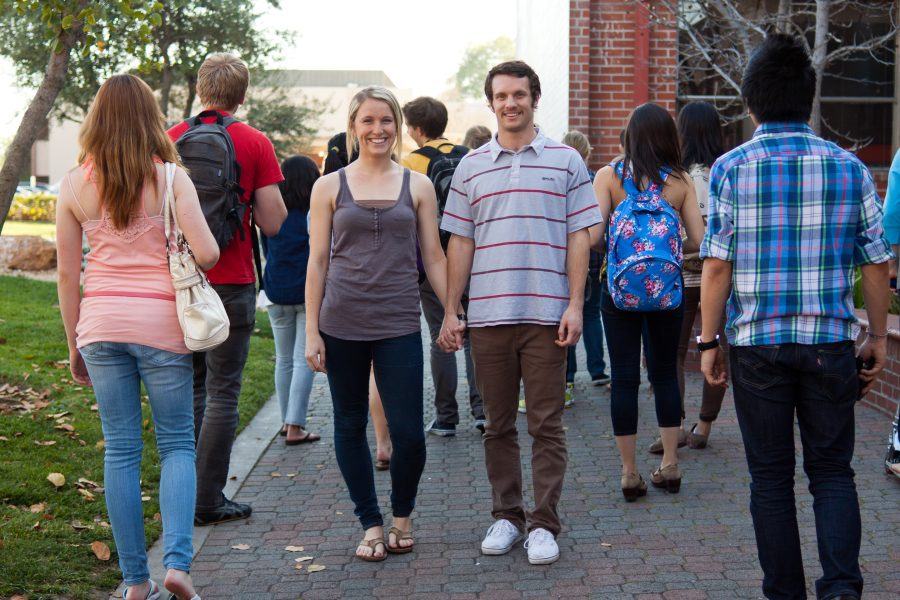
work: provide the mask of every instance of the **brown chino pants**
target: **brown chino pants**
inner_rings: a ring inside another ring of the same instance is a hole
[[[567,350],[556,345],[558,327],[527,324],[471,328],[470,332],[472,356],[479,390],[483,399],[487,423],[484,436],[485,458],[488,477],[491,483],[493,504],[492,515],[495,519],[507,519],[521,530],[546,529],[556,536],[560,531],[560,522],[557,509],[566,469],[567,455],[565,436],[562,423]],[[523,504],[520,453],[516,423],[520,379],[524,380],[527,414],[528,431],[532,438],[532,459],[534,510],[527,516]]]

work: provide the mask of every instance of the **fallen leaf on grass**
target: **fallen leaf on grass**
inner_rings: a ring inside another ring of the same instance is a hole
[[[91,405],[90,410],[96,412],[99,410],[98,404],[94,403],[96,404]]]
[[[76,486],[80,488],[85,488],[89,487],[95,490],[102,490],[102,486],[95,482],[82,477],[77,480]]]
[[[55,429],[69,432],[73,432],[75,431],[75,427],[70,424],[66,423],[56,425]]]
[[[46,504],[42,502],[43,503],[40,503],[34,504],[29,507],[30,512],[34,513],[38,513],[43,512],[46,508]]]
[[[324,565],[311,564],[307,567],[308,572],[317,572],[322,571],[326,569],[326,566]]]
[[[0,436],[0,441],[8,441],[8,438],[5,436]]]
[[[142,495],[140,499],[144,502],[150,501],[151,499],[151,497],[147,495]]]
[[[236,545],[231,546],[232,549],[241,550],[247,550],[251,547],[247,544],[238,544]]]
[[[39,521],[33,525],[31,529],[36,530],[41,530],[41,522]]]
[[[84,497],[85,501],[92,502],[95,500],[95,496],[89,490],[81,488],[80,489],[79,487],[78,492]]]
[[[54,440],[40,441],[42,440],[35,440],[34,443],[39,446],[51,446],[56,444],[57,442]]]
[[[65,485],[65,478],[63,474],[59,473],[49,473],[46,479],[52,483],[57,489]]]
[[[90,547],[96,558],[102,561],[108,561],[111,555],[109,547],[105,543],[98,541],[94,541],[96,542],[91,543]]]
[[[64,411],[59,413],[48,415],[48,418],[55,419],[59,419],[70,414],[70,412],[68,411]]]
[[[289,545],[285,547],[285,550],[291,552],[300,552],[304,551],[304,547],[302,546],[297,546]]]
[[[103,450],[105,447],[105,440],[98,440],[100,441],[96,442],[95,447],[99,450]]]
[[[154,522],[160,522],[161,520],[161,513],[158,512],[154,514],[152,518]]]
[[[23,595],[18,595],[18,594],[11,597],[10,600],[28,600],[28,597]]]
[[[70,525],[74,530],[79,531],[89,529],[93,528],[91,526],[82,524],[81,522],[77,520],[73,520],[70,524]]]
[[[314,556],[302,556],[295,559],[295,562],[300,563],[313,560]]]

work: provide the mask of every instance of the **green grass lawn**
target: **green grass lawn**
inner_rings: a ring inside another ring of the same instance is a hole
[[[9,236],[40,236],[51,241],[55,239],[55,223],[34,222],[14,221],[8,220],[4,222],[0,235]]]
[[[121,579],[102,491],[92,484],[103,485],[102,433],[91,389],[73,384],[65,360],[67,356],[64,332],[58,310],[55,284],[0,275],[0,599],[23,593],[31,600],[55,598],[90,599],[112,590]],[[274,345],[267,315],[257,314],[257,331],[253,337],[240,400],[241,425],[242,429],[273,392]],[[159,465],[148,408],[145,404],[144,451],[142,467],[142,490],[145,497],[144,510],[148,546],[161,534],[158,500]],[[98,560],[91,549],[91,543],[100,541],[113,551],[109,561]],[[46,477],[51,473],[62,473],[66,483],[57,489]],[[5,385],[19,388],[13,393]]]

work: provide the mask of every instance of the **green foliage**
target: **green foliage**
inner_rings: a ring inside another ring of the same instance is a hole
[[[283,88],[258,88],[251,90],[252,95],[244,105],[247,121],[254,127],[266,133],[274,145],[276,154],[280,160],[308,150],[310,144],[318,129],[319,119],[328,107],[324,102],[313,99],[292,100]]]
[[[68,355],[54,284],[0,275],[0,390],[6,383],[19,388],[21,394],[0,393],[0,575],[0,599],[22,594],[33,600],[56,598],[86,600],[103,597],[119,583],[120,575],[111,530],[103,524],[109,520],[102,491],[93,490],[94,501],[87,500],[76,486],[80,477],[103,485],[103,451],[96,445],[103,437],[91,389],[73,384],[65,362]],[[240,401],[241,427],[245,426],[273,391],[274,344],[266,315],[257,315],[257,330],[253,336]],[[155,516],[159,511],[159,461],[149,409],[144,402],[142,494],[151,498],[143,504],[148,545],[161,535],[161,526]],[[89,546],[99,540],[113,549],[113,557],[104,563],[95,558]],[[46,478],[51,471],[64,474],[67,483],[57,490]],[[33,405],[31,409],[21,405],[21,398]],[[70,432],[59,426],[65,424],[74,429]]]
[[[32,221],[51,222],[55,221],[55,215],[57,196],[53,194],[45,193],[37,193],[39,194],[21,195],[17,194],[14,198],[7,216],[7,221]]]
[[[480,99],[484,97],[484,81],[489,70],[498,63],[513,59],[515,55],[515,44],[509,37],[501,36],[488,43],[471,45],[466,49],[461,63],[453,79],[457,89],[462,96],[474,99]]]

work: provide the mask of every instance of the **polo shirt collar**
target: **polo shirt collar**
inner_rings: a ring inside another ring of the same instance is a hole
[[[790,133],[797,133],[815,135],[815,133],[808,124],[801,122],[767,122],[759,125],[753,135],[754,138],[764,135]]]
[[[539,128],[535,127],[536,135],[532,141],[524,146],[517,152],[515,152],[500,145],[497,139],[499,132],[493,135],[489,144],[492,160],[494,163],[503,152],[511,154],[521,153],[530,148],[534,151],[537,156],[540,156],[547,142],[547,138],[543,134]]]

